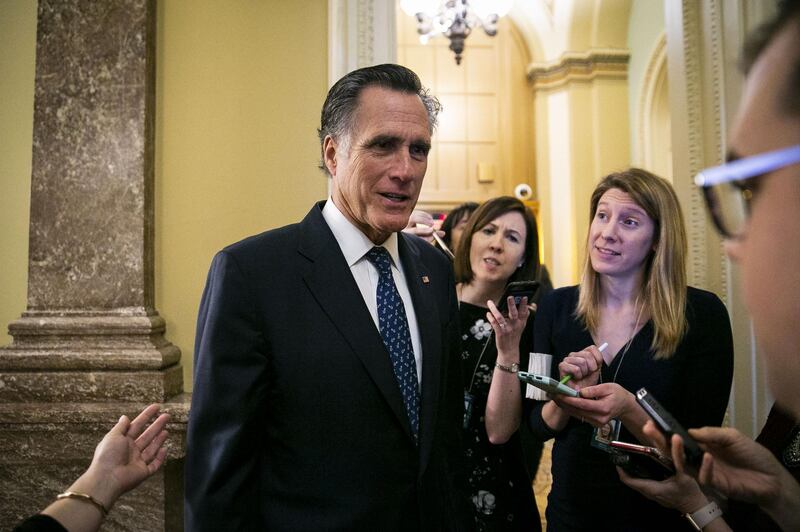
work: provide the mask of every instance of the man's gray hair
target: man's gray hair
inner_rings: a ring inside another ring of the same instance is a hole
[[[321,124],[318,130],[321,148],[325,138],[329,135],[341,143],[346,143],[349,139],[352,129],[359,96],[364,89],[370,86],[375,86],[400,92],[418,95],[427,110],[429,130],[431,135],[436,126],[438,114],[442,106],[435,97],[430,95],[428,90],[423,87],[418,76],[408,68],[394,64],[383,64],[354,70],[336,82],[329,91],[321,112]],[[320,167],[327,172],[323,152]]]

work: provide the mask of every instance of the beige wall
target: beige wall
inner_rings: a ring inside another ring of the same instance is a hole
[[[665,31],[664,6],[662,1],[656,0],[633,0],[628,29],[628,47],[630,51],[630,57],[628,74],[629,86],[629,114],[631,122],[631,150],[635,164],[643,164],[643,153],[644,147],[639,145],[640,137],[640,127],[644,127],[639,122],[639,109],[643,97],[644,81],[654,53]],[[671,176],[663,175],[669,179]]]
[[[482,29],[475,29],[467,39],[461,64],[457,66],[447,38],[438,35],[426,44],[420,44],[415,19],[397,9],[397,61],[415,71],[422,81],[441,102],[443,107],[435,134],[427,174],[417,207],[431,211],[448,210],[466,201],[480,202],[502,195],[512,195],[515,187],[523,182],[535,189],[532,149],[532,95],[528,87],[525,70],[530,60],[525,44],[512,22],[506,17],[499,21],[497,35],[489,38]]]
[[[26,307],[27,295],[27,266],[32,146],[33,96],[35,65],[36,2],[31,0],[0,0],[0,7],[0,345],[8,344],[7,323],[19,317]]]
[[[156,186],[156,307],[167,322],[167,337],[182,349],[186,389],[191,390],[191,364],[196,313],[210,260],[219,248],[252,234],[301,219],[315,200],[326,198],[327,180],[316,168],[319,148],[315,130],[327,88],[327,2],[323,0],[265,1],[173,0],[158,2]],[[3,327],[23,311],[26,303],[27,249],[36,4],[30,0],[1,0],[0,7],[0,150],[0,291],[0,321]]]
[[[599,179],[608,173],[628,167],[630,161],[627,107],[627,82],[623,79],[595,79],[590,82],[580,81],[569,82],[555,89],[537,91],[535,117],[538,196],[540,200],[540,222],[543,228],[542,236],[546,251],[546,263],[556,286],[570,285],[578,282],[589,220],[588,209],[591,193]]]
[[[542,0],[532,2],[526,26],[524,13],[519,10],[517,19],[523,28],[534,27],[540,37],[540,57],[531,52],[534,61],[528,66],[535,100],[534,120],[537,186],[546,263],[556,286],[578,283],[589,221],[587,213],[591,193],[601,176],[631,165],[627,67],[626,62],[630,0],[572,0],[553,3],[548,7],[541,7]],[[532,17],[537,4],[541,9]]]
[[[264,1],[173,0],[159,3],[157,102],[156,189],[156,306],[167,322],[167,337],[182,349],[186,389],[191,390],[191,361],[197,310],[211,257],[222,247],[244,237],[301,219],[315,200],[326,198],[327,181],[316,167],[319,149],[316,134],[320,109],[327,90],[327,4],[324,0]]]

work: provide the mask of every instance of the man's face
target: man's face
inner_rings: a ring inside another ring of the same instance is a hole
[[[796,164],[756,178],[750,219],[741,239],[726,242],[726,250],[730,257],[740,264],[745,302],[752,316],[757,339],[763,350],[767,364],[770,388],[778,401],[800,416],[800,395],[796,390],[800,372],[800,243],[800,165]],[[757,60],[748,77],[739,114],[732,132],[730,147],[737,157],[745,157],[800,144],[800,116],[785,111],[782,102],[789,80],[790,65],[795,64],[800,53],[800,29],[796,23],[787,25]]]
[[[323,148],[325,164],[332,178],[332,199],[341,212],[376,244],[380,244],[393,232],[400,231],[405,227],[417,201],[427,166],[427,158],[431,140],[427,111],[418,95],[372,86],[364,89],[359,96],[349,139],[325,138]]]

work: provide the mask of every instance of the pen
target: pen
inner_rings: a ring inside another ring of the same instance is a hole
[[[444,242],[438,235],[435,229],[432,235],[437,243],[441,248],[451,259],[455,258],[452,252]],[[417,223],[416,225],[419,227],[432,227],[425,224]]]
[[[560,381],[561,384],[566,384],[570,379],[571,381],[572,375],[568,374],[563,377]],[[608,346],[608,342],[604,342],[603,344],[598,347],[598,351],[602,353]]]

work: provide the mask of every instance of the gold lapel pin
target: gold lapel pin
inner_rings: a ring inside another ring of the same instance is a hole
[[[421,277],[423,284],[429,284],[430,282],[430,280],[428,276],[423,276]]]

